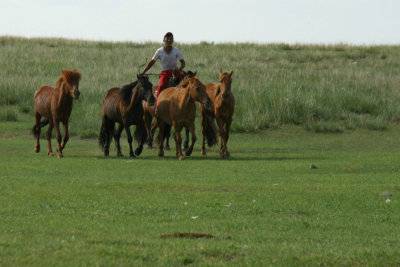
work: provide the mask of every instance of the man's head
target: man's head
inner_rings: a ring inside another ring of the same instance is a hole
[[[173,40],[173,36],[172,32],[168,32],[164,35],[164,39],[165,41],[168,37],[169,38]]]
[[[173,35],[171,32],[167,32],[164,36],[164,39],[163,40],[165,45],[170,46],[171,46],[174,40]]]

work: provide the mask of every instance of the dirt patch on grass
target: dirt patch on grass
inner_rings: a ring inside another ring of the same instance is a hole
[[[161,238],[214,238],[214,236],[210,234],[194,233],[178,233],[180,232],[166,235],[161,235]]]

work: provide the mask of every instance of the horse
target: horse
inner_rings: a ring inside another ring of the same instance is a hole
[[[157,106],[156,118],[160,130],[157,139],[159,146],[158,157],[164,157],[163,143],[166,125],[173,125],[175,132],[176,154],[180,160],[184,159],[182,152],[181,143],[182,141],[180,133],[183,127],[187,127],[192,135],[192,141],[190,146],[185,152],[185,156],[190,156],[193,150],[194,144],[196,140],[194,120],[195,121],[196,108],[195,101],[197,101],[209,108],[212,104],[212,103],[205,90],[206,88],[204,84],[196,77],[185,77],[187,84],[185,87],[173,87],[165,89],[159,96]]]
[[[218,126],[218,133],[220,141],[220,155],[222,158],[226,157],[230,157],[230,153],[228,150],[227,143],[229,138],[229,134],[232,118],[234,112],[235,100],[234,96],[231,91],[231,87],[233,70],[228,73],[224,72],[220,68],[220,83],[210,83],[206,85],[206,91],[213,104],[211,109],[201,104],[200,103],[200,108],[202,131],[203,136],[201,148],[201,154],[206,156],[205,145],[205,141],[206,137],[209,148],[217,143],[216,136],[210,135],[210,129],[216,128],[214,121],[215,118]]]
[[[34,110],[35,124],[31,131],[36,140],[35,151],[36,153],[40,152],[40,146],[39,141],[41,128],[49,124],[46,137],[48,142],[48,156],[53,156],[51,144],[51,137],[53,128],[55,127],[58,146],[58,158],[63,157],[62,151],[65,147],[69,139],[68,128],[68,120],[72,111],[73,99],[78,99],[80,94],[79,89],[79,82],[82,74],[74,70],[62,70],[62,74],[58,79],[55,87],[51,86],[43,86],[37,90],[34,95]],[[64,137],[63,140],[60,133],[59,125],[60,121],[63,125]],[[42,116],[45,118],[41,121]]]
[[[140,155],[143,149],[143,145],[147,137],[147,134],[143,117],[144,111],[142,101],[146,101],[150,105],[154,105],[155,101],[155,97],[152,93],[152,84],[149,80],[148,76],[144,75],[137,75],[137,81],[121,87],[112,88],[107,91],[104,96],[102,112],[102,124],[98,140],[99,140],[99,144],[105,156],[109,156],[109,150],[111,139],[114,137],[116,143],[117,153],[117,157],[122,157],[120,142],[120,137],[123,129],[125,129],[130,149],[130,157],[133,158]],[[139,144],[134,153],[133,154],[132,143],[133,139],[130,130],[130,125],[136,125],[134,134],[134,138]],[[115,132],[115,123],[120,124]]]
[[[156,121],[152,124],[153,117],[155,117],[155,106],[150,106],[147,102],[143,101],[144,113],[144,119],[148,136],[147,140],[147,144],[149,148],[153,148],[153,138],[155,130],[158,126]],[[179,77],[175,77],[170,80],[166,88],[173,87],[183,87],[187,86],[188,82],[184,77],[194,77],[197,72],[188,71],[188,72],[183,71]],[[166,141],[164,149],[166,150],[170,150],[169,142],[170,132],[170,127],[166,126],[165,137],[165,141]],[[184,144],[184,148],[187,149],[189,141],[188,138],[188,132],[189,132],[187,128],[185,128],[186,136]],[[156,91],[159,86],[153,86],[153,94],[156,95]]]

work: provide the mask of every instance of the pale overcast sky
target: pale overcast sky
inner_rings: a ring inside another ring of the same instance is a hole
[[[135,0],[129,1],[113,0],[0,0],[0,36],[51,37],[92,40],[145,42],[150,41],[161,42],[166,31],[174,32],[175,42],[194,43],[202,41],[219,43],[224,42],[284,43],[321,44],[331,44],[342,43],[358,45],[396,44],[400,45],[400,0],[181,0]]]

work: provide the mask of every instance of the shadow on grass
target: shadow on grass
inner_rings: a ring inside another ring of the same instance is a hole
[[[191,156],[184,159],[185,160],[180,160],[181,162],[190,161],[282,161],[313,160],[324,160],[324,157],[312,157],[302,156],[304,157],[299,156],[287,157],[282,156],[278,157],[270,156],[253,156],[239,157],[221,158],[218,156]],[[146,160],[171,161],[179,161],[176,156],[170,156],[158,157],[157,155],[153,156],[139,156],[135,158],[131,158],[126,156],[122,157],[111,156],[107,157],[101,156],[91,156],[71,156],[78,158],[95,158],[99,160],[133,160],[131,161],[139,160],[137,161]]]

